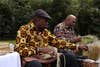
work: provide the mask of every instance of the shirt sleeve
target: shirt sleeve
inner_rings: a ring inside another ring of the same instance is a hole
[[[76,49],[76,47],[74,43],[71,43],[62,39],[56,38],[56,36],[52,35],[50,35],[49,38],[49,43],[50,45],[55,47],[58,48],[63,48],[67,49],[65,48],[72,49]]]
[[[28,35],[27,31],[29,30],[26,24],[25,26],[21,26],[19,30],[17,32],[16,43],[15,47],[15,51],[19,52],[22,57],[30,56],[34,54],[36,54],[36,49],[35,51],[34,47],[28,45],[31,45],[29,43],[30,37],[31,39],[30,35]]]

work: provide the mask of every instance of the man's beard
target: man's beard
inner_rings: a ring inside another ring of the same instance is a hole
[[[43,30],[48,28],[46,27],[38,27],[38,31],[43,32],[41,31],[45,31]]]

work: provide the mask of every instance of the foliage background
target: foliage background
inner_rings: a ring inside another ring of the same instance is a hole
[[[53,19],[49,21],[49,28],[52,32],[53,33],[54,26],[60,22],[63,21],[63,20],[67,15],[72,14],[76,15],[78,19],[77,20],[76,30],[78,34],[83,35],[92,34],[97,36],[100,37],[100,30],[99,32],[100,26],[100,0],[0,0],[0,40],[5,39],[15,39],[17,31],[21,25],[25,24],[31,19],[32,19],[35,10],[40,8],[43,9],[49,13],[52,18]]]

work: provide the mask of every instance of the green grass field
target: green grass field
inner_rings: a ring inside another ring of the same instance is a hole
[[[1,42],[6,42],[15,44],[15,40],[4,40],[0,41]]]

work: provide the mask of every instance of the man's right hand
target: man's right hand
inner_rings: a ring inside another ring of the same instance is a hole
[[[74,43],[79,42],[81,41],[81,37],[73,37],[71,41],[72,42]]]
[[[81,44],[78,46],[78,50],[79,49],[87,51],[88,50],[88,46],[85,45],[85,44]]]
[[[55,57],[57,53],[57,49],[54,47],[49,46],[49,47],[38,48],[38,52],[37,50],[39,56],[40,54],[42,57],[43,54],[47,54],[51,56],[51,57]]]

